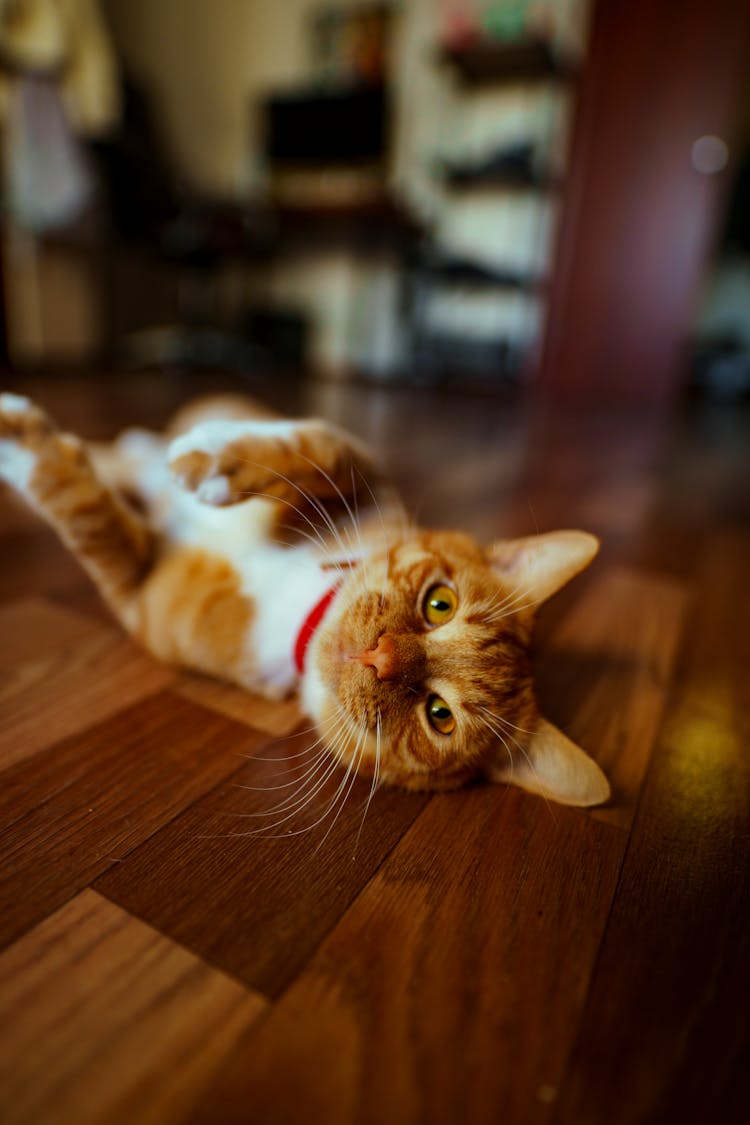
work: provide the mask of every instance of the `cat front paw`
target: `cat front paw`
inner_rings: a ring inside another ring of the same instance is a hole
[[[294,486],[275,465],[289,462],[291,442],[297,430],[297,424],[284,422],[253,422],[209,420],[198,425],[172,442],[168,451],[169,469],[183,487],[204,503],[219,507],[237,503],[255,495],[278,496]]]
[[[214,456],[198,450],[194,450],[182,453],[170,459],[169,466],[173,475],[186,490],[192,492],[204,503],[214,506],[222,506],[232,502],[234,498],[228,477],[221,470],[218,459]]]
[[[298,421],[242,422],[213,420],[198,425],[172,442],[168,455],[170,469],[183,486],[205,503],[220,506],[237,503],[254,496],[276,499],[294,506],[317,499],[342,499],[357,492],[357,480],[375,480],[375,474],[369,454],[357,439],[320,420],[307,419]]]

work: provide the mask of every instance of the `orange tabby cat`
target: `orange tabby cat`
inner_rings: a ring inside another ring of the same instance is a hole
[[[21,491],[78,557],[123,625],[160,658],[213,674],[275,699],[297,690],[333,760],[366,777],[416,789],[450,788],[478,776],[515,784],[570,805],[592,805],[608,800],[609,786],[599,766],[537,712],[528,651],[536,608],[590,562],[599,547],[594,537],[581,531],[562,531],[483,547],[462,533],[422,530],[409,523],[357,440],[321,420],[283,421],[242,400],[218,400],[191,406],[178,416],[165,436],[129,430],[110,447],[87,447],[79,438],[59,432],[45,414],[23,397],[0,397],[0,475]]]

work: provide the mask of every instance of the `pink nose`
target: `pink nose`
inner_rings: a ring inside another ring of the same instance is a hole
[[[363,652],[352,658],[367,666],[372,666],[375,670],[379,680],[387,680],[396,678],[400,671],[400,663],[393,638],[384,633],[379,639],[375,648]]]

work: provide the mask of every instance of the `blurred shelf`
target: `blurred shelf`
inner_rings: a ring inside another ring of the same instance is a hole
[[[422,263],[421,272],[432,280],[443,284],[483,290],[492,289],[502,289],[536,294],[546,289],[546,281],[542,278],[520,273],[515,270],[487,266],[468,259],[448,257]]]
[[[348,202],[325,202],[301,205],[277,204],[272,209],[278,239],[282,244],[350,240],[359,245],[384,245],[400,247],[412,244],[424,231],[412,215],[387,195],[378,198]]]
[[[444,184],[450,188],[460,190],[488,188],[511,191],[528,191],[551,192],[561,190],[561,180],[544,174],[531,173],[509,169],[505,170],[479,170],[468,167],[453,166],[443,168],[440,174]]]
[[[441,60],[452,65],[464,82],[469,85],[522,81],[536,81],[553,79],[561,81],[572,79],[577,71],[575,64],[544,39],[534,38],[510,43],[483,41],[458,49],[444,48],[440,53]]]

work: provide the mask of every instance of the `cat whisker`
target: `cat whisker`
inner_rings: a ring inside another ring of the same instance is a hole
[[[275,816],[279,818],[243,834],[267,837],[276,829],[293,820],[302,813],[306,806],[311,804],[334,772],[338,764],[338,760],[332,760],[327,766],[323,775],[309,791],[303,794],[297,801],[287,802],[282,806],[259,815],[267,817]],[[295,831],[290,834],[297,834]]]
[[[366,573],[366,554],[362,540],[358,521],[355,517],[351,507],[346,497],[340,488],[329,474],[325,470],[303,454],[299,452],[300,457],[320,473],[333,489],[335,494],[340,498],[348,515],[358,540],[361,557],[363,562],[363,566]]]
[[[283,759],[273,756],[263,756],[254,754],[238,755],[250,761],[273,762],[283,761],[286,762],[298,757],[302,757],[309,753],[310,749],[318,744],[323,738],[319,739],[309,747],[295,754],[285,755]],[[303,735],[318,731],[318,726],[314,724],[308,727],[297,729],[286,735],[279,737],[276,741],[280,743],[288,741],[293,738],[297,738]]]
[[[355,858],[367,814],[379,781],[381,746],[382,724],[382,718],[380,708],[376,706],[376,748],[375,763],[372,781],[367,799],[365,803],[362,817],[354,848],[353,858]]]
[[[335,735],[315,758],[302,777],[296,779],[296,791],[271,808],[252,813],[237,814],[247,818],[262,818],[277,815],[290,809],[295,810],[301,807],[319,791],[336,765],[338,760],[336,755],[338,750],[345,742],[347,733],[344,723],[340,722],[337,726]],[[322,776],[317,779],[311,793],[299,796],[308,780],[312,781],[322,771]]]
[[[301,519],[305,521],[312,530],[312,535],[297,528],[293,529],[298,533],[305,536],[314,546],[318,545],[325,551],[329,550],[329,544],[324,538],[320,531],[306,513],[297,506],[287,499],[275,496],[269,493],[252,490],[243,490],[242,495],[249,498],[265,499],[273,502],[282,504],[297,513]]]
[[[342,549],[342,553],[350,552],[351,544],[347,547],[344,543],[340,533],[333,520],[320,501],[315,496],[304,489],[296,482],[278,470],[246,458],[241,458],[242,463],[258,468],[271,473],[286,483],[308,501],[314,509],[320,515],[334,539]],[[292,504],[288,502],[290,507],[297,511],[315,531],[315,526],[309,518]],[[258,495],[249,490],[244,495]],[[267,497],[271,499],[277,499],[274,497]]]
[[[483,722],[502,743],[508,753],[512,772],[514,763],[512,753],[505,738],[509,739],[514,743],[521,753],[538,782],[540,782],[539,776],[531,758],[529,756],[526,750],[516,738],[506,730],[503,734],[499,728],[498,728],[485,719],[479,716],[481,722]],[[549,799],[544,793],[544,788],[540,783],[536,792],[543,797],[553,822],[557,821]]]
[[[488,608],[489,620],[498,620],[514,611],[518,611],[516,608],[518,602],[528,597],[531,591],[531,587],[516,587],[498,601],[497,598]]]
[[[500,733],[487,721],[480,717],[480,721],[499,739],[508,755],[509,763],[512,773],[514,765],[512,752],[508,744]]]
[[[391,555],[390,548],[390,542],[381,506],[372,487],[360,469],[359,474],[369,493],[378,516],[383,534],[384,547],[386,554],[386,567],[384,583],[381,593],[380,610],[383,611],[385,595],[385,588],[389,579]],[[352,466],[352,482],[354,488],[354,466]]]
[[[323,845],[333,829],[353,789],[356,780],[360,762],[364,753],[367,739],[367,716],[365,712],[362,722],[360,735],[344,779],[331,804],[330,809],[334,807],[338,800],[340,791],[342,793],[338,810],[321,841],[316,849],[316,853]],[[351,779],[348,788],[344,790],[347,781],[351,774]]]
[[[533,736],[536,732],[532,730],[528,730],[512,723],[512,722],[503,716],[499,715],[480,705],[480,710],[494,720],[522,733]]]
[[[539,604],[539,599],[532,599],[524,604],[520,604],[524,598],[529,596],[530,590],[519,592],[516,598],[500,605],[486,620],[494,622],[503,619],[515,613],[519,613],[526,609],[532,608]]]
[[[355,756],[353,753],[352,760],[344,778],[337,789],[335,794],[321,815],[313,824],[300,829],[287,831],[274,836],[268,831],[278,827],[292,818],[300,809],[264,829],[242,834],[243,835],[257,835],[266,838],[285,838],[302,834],[313,831],[316,827],[326,819],[335,805],[350,773],[355,760]],[[337,757],[331,762],[332,770],[327,771],[325,781],[330,776],[332,771],[340,764]],[[314,793],[303,803],[302,808],[314,797]],[[364,732],[366,736],[366,725]],[[321,788],[319,784],[317,791]]]
[[[302,777],[295,777],[288,781],[277,785],[263,786],[254,786],[237,783],[233,784],[235,788],[257,792],[268,792],[299,785],[306,775],[305,773]],[[312,763],[301,762],[285,771],[288,774],[301,770],[307,766],[308,771],[315,764],[328,753],[327,748],[323,747],[314,757]],[[277,761],[279,765],[286,764],[287,759],[265,759],[268,761]]]

